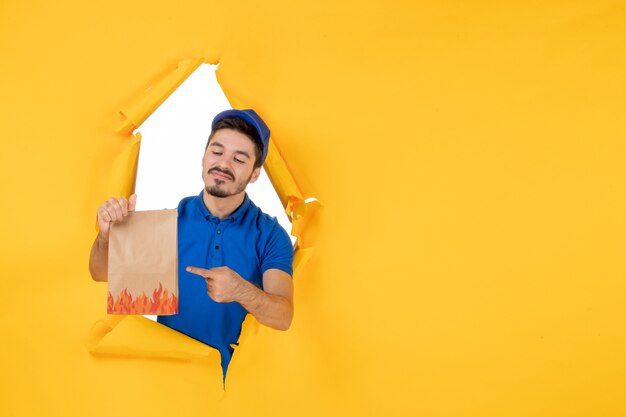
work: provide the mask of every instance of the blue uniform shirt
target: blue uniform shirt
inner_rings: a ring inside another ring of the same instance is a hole
[[[262,212],[246,195],[242,204],[228,217],[221,220],[211,214],[204,204],[201,191],[199,196],[183,198],[178,207],[178,272],[179,312],[175,315],[158,317],[158,322],[218,349],[221,355],[224,376],[233,352],[231,345],[237,343],[247,311],[238,302],[224,303],[217,303],[208,296],[206,283],[203,277],[189,273],[185,269],[188,265],[207,269],[223,266],[229,267],[245,279],[263,289],[263,273],[269,269],[276,268],[292,275],[293,248],[288,234],[278,223],[276,219]]]

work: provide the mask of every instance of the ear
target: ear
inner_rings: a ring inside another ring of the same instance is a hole
[[[251,177],[249,183],[253,183],[256,182],[260,175],[261,169],[261,167],[259,167],[254,169]]]

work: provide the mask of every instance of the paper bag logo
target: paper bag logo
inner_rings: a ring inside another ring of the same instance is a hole
[[[125,287],[115,300],[110,291],[108,294],[108,314],[148,314],[169,315],[178,313],[178,299],[175,294],[170,294],[167,289],[163,289],[163,285],[159,282],[159,287],[153,291],[152,297],[148,297],[143,291],[141,295],[134,297]]]

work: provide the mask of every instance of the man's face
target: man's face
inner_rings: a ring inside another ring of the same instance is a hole
[[[255,146],[250,138],[240,132],[230,129],[219,129],[212,137],[203,157],[203,179],[207,193],[215,197],[224,198],[244,192],[247,184],[257,181],[261,168],[254,168],[255,158]]]

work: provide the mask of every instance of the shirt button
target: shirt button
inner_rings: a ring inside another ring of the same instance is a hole
[[[217,244],[215,247],[216,250],[219,250],[219,246]]]
[[[221,230],[217,230],[217,234],[221,234]]]

